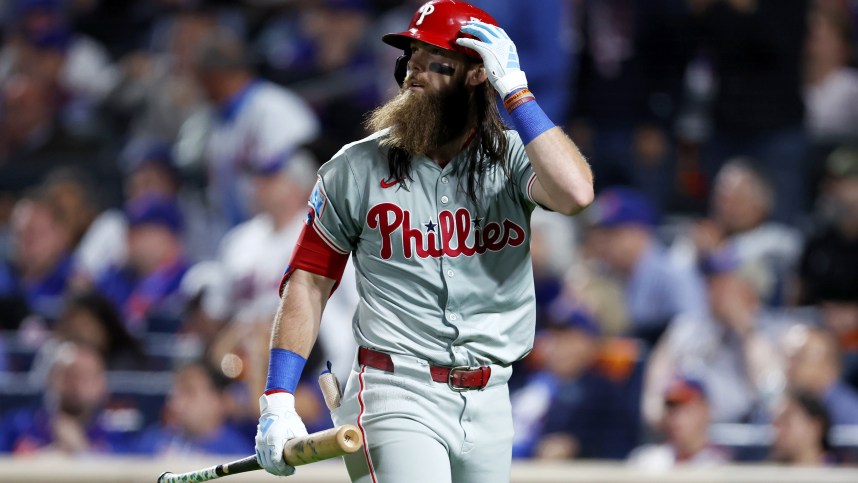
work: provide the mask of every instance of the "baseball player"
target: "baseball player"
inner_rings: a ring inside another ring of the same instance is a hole
[[[586,161],[566,135],[547,118],[528,89],[513,42],[487,13],[461,1],[433,0],[419,7],[405,32],[385,35],[383,41],[404,51],[395,72],[402,89],[398,96],[369,115],[368,127],[377,132],[345,147],[320,169],[305,227],[281,285],[281,305],[274,320],[267,388],[260,400],[261,413],[256,438],[257,459],[270,474],[290,475],[295,471],[281,459],[285,441],[307,433],[294,407],[293,391],[319,329],[320,315],[351,253],[356,271],[360,301],[352,326],[359,348],[340,406],[331,413],[336,424],[357,424],[365,439],[364,451],[345,457],[352,482],[492,482],[509,480],[513,431],[507,384],[513,363],[531,351],[535,320],[533,277],[529,249],[529,217],[537,205],[572,216],[593,201],[592,174]],[[499,93],[518,131],[504,129],[494,101]]]

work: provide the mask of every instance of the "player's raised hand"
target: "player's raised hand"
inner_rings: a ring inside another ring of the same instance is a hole
[[[519,59],[515,45],[502,28],[479,21],[470,21],[460,28],[461,32],[472,35],[478,39],[462,38],[456,40],[457,44],[475,51],[482,57],[489,80],[497,92],[504,98],[513,91],[527,86],[527,79],[520,67]]]
[[[285,443],[293,438],[307,435],[307,431],[300,417],[295,410],[294,395],[284,392],[260,396],[260,417],[255,440],[256,457],[261,467],[270,473],[280,476],[289,476],[295,473],[295,468],[287,464],[283,459],[283,451]]]

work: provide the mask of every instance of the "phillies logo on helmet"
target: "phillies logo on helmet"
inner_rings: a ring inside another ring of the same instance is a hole
[[[481,218],[474,218],[466,208],[460,208],[454,212],[446,210],[439,213],[438,223],[434,223],[431,219],[426,223],[418,222],[416,229],[412,224],[411,212],[393,203],[385,202],[372,207],[367,214],[367,225],[372,229],[377,229],[382,236],[382,246],[380,254],[383,259],[389,259],[393,256],[392,237],[398,229],[402,244],[404,257],[409,259],[415,256],[422,258],[456,257],[460,255],[471,256],[489,251],[499,251],[508,245],[514,247],[522,245],[527,237],[523,228],[509,219],[488,223],[483,227]],[[468,242],[472,232],[472,242]]]
[[[420,13],[419,19],[416,21],[415,25],[421,25],[423,22],[426,16],[432,14],[435,10],[434,4],[428,3],[423,5],[419,8],[418,13]]]
[[[469,21],[479,20],[498,27],[497,21],[484,11],[463,1],[445,0],[432,0],[420,6],[414,14],[406,31],[385,34],[381,39],[385,42],[404,51],[411,51],[411,41],[417,40],[439,48],[463,53],[475,59],[480,59],[480,55],[472,50],[461,46],[456,43],[456,39],[470,36],[461,32],[460,28]]]

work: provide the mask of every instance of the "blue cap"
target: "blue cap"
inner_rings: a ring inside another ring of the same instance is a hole
[[[680,375],[671,380],[664,392],[664,402],[671,404],[683,404],[696,399],[706,400],[706,391],[704,383],[699,379],[685,375]]]
[[[126,215],[130,226],[134,227],[142,225],[159,225],[164,227],[177,234],[181,232],[183,227],[183,219],[181,211],[175,199],[158,196],[147,196],[131,201],[126,205]]]
[[[246,162],[243,167],[248,174],[255,176],[274,176],[280,173],[289,163],[295,153],[292,149],[279,153],[266,159],[259,160],[255,162],[251,161]]]
[[[548,325],[555,328],[579,330],[592,337],[599,337],[601,334],[601,329],[596,319],[591,313],[580,306],[560,298],[548,306],[547,315]]]
[[[133,142],[126,147],[122,155],[124,166],[128,173],[133,173],[145,167],[156,167],[164,170],[172,177],[177,180],[181,177],[174,160],[172,152],[172,146],[166,142],[151,140],[143,140],[145,141]]]
[[[59,0],[19,0],[16,5],[17,23],[22,25],[22,30],[25,40],[39,49],[64,51],[69,47],[73,39],[72,32],[68,25],[63,2]],[[49,25],[42,23],[35,25],[20,22],[20,18],[38,12],[52,16],[53,20]]]
[[[643,193],[628,187],[613,187],[606,189],[600,193],[591,207],[587,209],[586,213],[591,224],[598,227],[612,227],[622,225],[634,225],[653,226],[657,220],[657,214],[655,208],[647,197]]]
[[[761,260],[743,260],[734,246],[729,245],[701,258],[698,263],[699,271],[706,277],[728,274],[733,274],[749,284],[763,300],[768,300],[772,295],[777,283],[776,278],[771,265]]]

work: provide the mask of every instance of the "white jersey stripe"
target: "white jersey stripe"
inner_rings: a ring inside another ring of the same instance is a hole
[[[533,197],[532,191],[534,183],[535,182],[537,178],[536,173],[532,173],[528,182],[526,192],[528,199],[532,202],[536,204],[537,204]]]
[[[346,255],[350,254],[350,252],[339,247],[320,229],[318,227],[314,222],[313,224],[313,228],[323,241],[332,249],[337,253]]]

